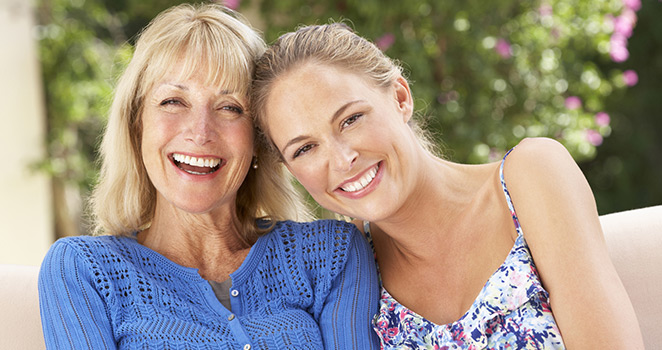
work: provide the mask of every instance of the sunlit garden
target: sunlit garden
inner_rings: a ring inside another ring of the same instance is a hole
[[[401,63],[412,85],[418,116],[432,133],[444,157],[467,164],[495,161],[525,137],[549,137],[562,142],[580,165],[592,187],[601,214],[653,205],[662,203],[662,114],[659,106],[662,89],[662,2],[633,0],[448,1],[338,0],[321,2],[305,0],[225,0],[226,5],[244,14],[264,35],[268,43],[301,24],[343,21]],[[58,235],[85,233],[85,205],[72,203],[72,191],[84,202],[97,175],[96,151],[116,79],[132,53],[132,44],[138,31],[161,10],[184,1],[39,0],[37,8],[39,49],[48,117],[48,157],[34,166],[41,171],[51,174],[54,180]]]

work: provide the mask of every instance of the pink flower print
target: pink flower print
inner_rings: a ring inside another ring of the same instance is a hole
[[[576,109],[581,108],[582,104],[582,102],[580,98],[576,96],[570,96],[566,98],[565,103],[565,107],[568,109],[572,110]]]
[[[393,45],[395,41],[395,36],[391,33],[387,33],[378,38],[375,42],[375,44],[380,50],[385,51]]]
[[[501,38],[499,39],[498,39],[496,44],[494,48],[497,53],[503,58],[507,58],[511,57],[511,46],[507,40]]]
[[[633,70],[627,70],[623,72],[623,79],[626,85],[631,87],[632,86],[636,85],[638,82],[638,74]]]
[[[399,332],[398,328],[394,327],[386,330],[386,331],[384,334],[385,339],[391,339],[396,336],[397,336]]]
[[[383,320],[378,321],[376,325],[377,325],[377,328],[381,329],[385,329],[387,327],[388,323],[386,320],[382,319]]]
[[[586,131],[586,138],[588,142],[595,146],[599,146],[603,143],[603,139],[602,135],[598,132],[590,129]]]
[[[595,121],[598,126],[606,126],[610,124],[610,117],[607,113],[603,112],[598,112],[595,116]]]

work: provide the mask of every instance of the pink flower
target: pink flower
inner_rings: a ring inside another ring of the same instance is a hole
[[[623,35],[618,33],[614,33],[610,39],[610,55],[613,61],[618,62],[622,62],[626,61],[629,57],[629,52],[627,48],[627,39]]]
[[[581,108],[582,104],[582,102],[580,98],[576,96],[570,96],[566,98],[565,103],[565,107],[568,109],[572,110],[576,109]]]
[[[395,41],[395,36],[391,33],[386,33],[375,41],[375,44],[380,50],[385,51],[393,45]]]
[[[638,11],[641,7],[641,0],[622,0],[622,2],[626,8],[630,9],[634,11]]]
[[[637,20],[636,15],[634,11],[629,9],[625,9],[618,17],[612,18],[613,25],[615,34],[620,34],[628,38],[632,35],[633,29],[636,24]]]
[[[594,130],[588,129],[590,130],[586,130],[586,138],[588,142],[595,146],[599,146],[603,143],[603,139],[602,135],[598,132]]]
[[[224,0],[223,3],[225,6],[231,9],[236,10],[239,6],[241,2],[241,0]]]
[[[553,14],[553,9],[551,5],[547,4],[542,4],[539,8],[538,10],[540,15],[543,16],[549,16]]]
[[[499,39],[498,39],[496,44],[495,47],[495,51],[503,58],[507,58],[511,57],[511,46],[507,40],[501,38]]]
[[[624,71],[622,76],[624,81],[627,86],[633,86],[637,84],[638,82],[638,74],[633,70],[628,70]]]
[[[610,124],[610,117],[607,113],[603,112],[598,112],[595,116],[595,121],[598,126],[606,126]]]

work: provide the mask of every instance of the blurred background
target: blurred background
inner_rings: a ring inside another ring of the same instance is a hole
[[[653,0],[575,0],[493,1],[471,0],[331,0],[322,2],[307,0],[224,0],[219,2],[242,13],[265,37],[268,43],[299,25],[343,21],[363,36],[376,43],[387,55],[400,61],[412,85],[418,116],[428,125],[446,158],[463,163],[494,162],[524,137],[547,136],[564,143],[581,167],[593,189],[600,214],[662,204],[662,20],[662,2]],[[0,142],[5,154],[0,180],[0,263],[38,265],[49,246],[57,237],[89,233],[85,202],[97,176],[96,150],[106,117],[116,79],[131,56],[136,35],[158,12],[185,1],[157,0],[0,0],[0,37],[3,43],[0,65],[3,71],[0,89],[0,119],[5,127]]]

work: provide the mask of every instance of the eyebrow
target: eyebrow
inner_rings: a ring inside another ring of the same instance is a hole
[[[353,105],[361,102],[365,102],[365,100],[354,100],[347,103],[342,106],[334,113],[329,122],[332,125],[335,121],[337,119],[341,116],[346,109]],[[281,153],[284,151],[293,144],[297,143],[309,137],[308,135],[300,135],[290,140],[283,148],[281,152]]]
[[[164,83],[159,86],[167,86],[174,87],[181,90],[188,91],[190,90],[187,86],[176,83]],[[231,95],[235,94],[235,92],[225,89],[221,90],[219,92],[220,95]]]

